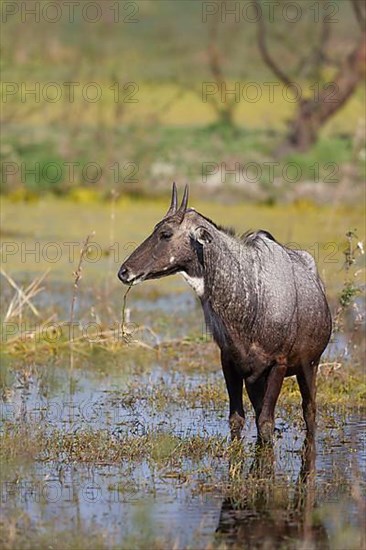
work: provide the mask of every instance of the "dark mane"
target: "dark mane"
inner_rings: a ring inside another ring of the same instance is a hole
[[[254,246],[258,243],[260,239],[266,238],[272,241],[277,243],[276,239],[274,238],[272,234],[265,230],[261,230],[255,231],[250,230],[246,232],[240,237],[243,242],[248,245],[252,245]]]
[[[223,226],[216,223],[211,219],[199,213],[200,216],[211,224],[217,229],[227,234],[228,235],[235,237],[236,236],[236,232],[234,228],[232,227]],[[188,210],[192,210],[194,209],[190,209]]]

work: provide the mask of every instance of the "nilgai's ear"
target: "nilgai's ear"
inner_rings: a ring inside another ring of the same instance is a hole
[[[192,233],[193,238],[202,245],[204,245],[208,244],[212,242],[213,238],[210,232],[205,228],[206,227],[200,226],[196,228],[195,228]]]

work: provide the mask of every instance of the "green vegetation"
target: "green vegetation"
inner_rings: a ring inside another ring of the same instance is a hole
[[[208,128],[168,126],[154,125],[150,128],[126,127],[119,129],[99,129],[97,138],[94,130],[84,127],[76,137],[67,134],[69,130],[53,125],[40,131],[39,125],[21,128],[23,146],[19,138],[19,126],[14,130],[10,128],[3,140],[3,191],[15,199],[29,199],[49,193],[67,195],[76,200],[90,200],[110,197],[110,191],[114,189],[121,195],[154,195],[166,193],[173,179],[191,182],[192,188],[209,196],[234,194],[258,201],[296,200],[303,195],[316,202],[325,202],[332,196],[332,201],[338,197],[352,202],[360,194],[365,162],[358,143],[353,137],[323,137],[308,155],[289,154],[281,159],[273,158],[271,151],[277,147],[281,134],[275,133],[271,138],[266,131],[243,129],[224,131]],[[304,182],[313,182],[316,190],[320,187],[320,196],[302,188]],[[73,143],[71,151],[61,152],[64,142]],[[351,169],[352,187],[345,182]]]

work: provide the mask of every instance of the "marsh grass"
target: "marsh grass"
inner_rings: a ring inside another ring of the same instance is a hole
[[[116,319],[107,325],[101,322],[98,316],[98,322],[93,323],[92,330],[84,330],[81,323],[75,321],[75,307],[79,291],[79,283],[82,276],[82,264],[88,251],[89,241],[92,235],[88,235],[82,246],[76,271],[73,273],[74,279],[70,308],[70,321],[61,321],[54,313],[45,319],[31,301],[45,288],[40,286],[46,277],[48,272],[36,278],[24,289],[13,280],[5,271],[1,270],[2,275],[16,291],[7,308],[1,323],[1,334],[2,350],[9,355],[21,357],[41,357],[48,353],[54,355],[63,355],[67,347],[69,351],[71,364],[74,362],[74,354],[87,355],[97,349],[115,353],[125,346],[137,346],[153,349],[150,345],[140,339],[138,335],[148,332],[153,338],[158,339],[151,327],[134,325],[126,322],[126,299],[131,287],[126,291],[123,301],[121,320]],[[28,314],[28,308],[36,319],[35,322]],[[75,327],[77,334],[75,337]]]
[[[365,318],[365,314],[357,305],[356,298],[364,293],[366,288],[364,272],[364,267],[357,266],[357,260],[364,255],[364,245],[363,241],[359,239],[355,230],[348,230],[346,233],[346,245],[344,249],[344,264],[343,268],[344,272],[344,279],[343,286],[339,295],[339,306],[335,314],[334,325],[335,331],[342,330],[346,311],[352,309],[355,311],[355,328],[362,323]]]
[[[185,459],[198,462],[208,457],[228,459],[235,454],[244,452],[241,446],[236,443],[228,443],[227,437],[203,437],[198,435],[183,437],[167,432],[153,432],[139,436],[125,435],[121,437],[111,436],[110,432],[99,430],[82,430],[71,433],[53,429],[51,432],[40,425],[30,424],[22,426],[9,424],[4,424],[0,457],[6,460],[36,460],[40,462],[56,461],[62,463],[90,463],[98,465],[106,465],[125,461],[132,462],[150,461],[158,465],[180,464]]]
[[[40,286],[47,274],[47,272],[36,278],[24,289],[16,283],[13,279],[5,270],[1,269],[1,273],[15,291],[15,293],[9,304],[4,317],[3,323],[15,318],[20,322],[24,314],[24,309],[28,307],[35,316],[39,318],[40,314],[37,309],[32,303],[32,299],[40,293],[44,288]]]
[[[9,515],[5,520],[0,520],[0,539],[1,545],[4,550],[34,550],[34,548],[43,548],[59,550],[85,550],[85,540],[93,539],[93,550],[107,550],[111,542],[109,537],[105,533],[101,533],[99,528],[95,528],[84,529],[80,527],[72,530],[67,529],[63,530],[58,528],[53,522],[43,522],[36,528],[33,524],[31,518],[26,513]]]
[[[212,376],[205,382],[201,380],[197,381],[190,381],[183,385],[176,384],[171,377],[160,378],[154,382],[153,386],[149,387],[131,382],[123,392],[114,392],[113,399],[117,401],[126,397],[133,401],[139,400],[147,403],[158,411],[162,411],[173,403],[175,407],[206,408],[225,408],[228,400],[226,387],[219,371],[215,350],[213,350],[212,360],[216,362],[216,372],[219,376]],[[366,381],[362,369],[358,366],[348,365],[338,369],[338,363],[321,366],[317,379],[318,388],[317,401],[320,407],[327,405],[334,407],[340,406],[347,408],[363,407],[366,396]],[[301,397],[296,380],[291,377],[285,380],[280,397],[280,405],[288,408],[292,411],[293,407],[300,407]],[[176,369],[181,369],[179,361],[170,360],[170,368],[174,373]],[[201,356],[203,344],[197,345],[193,347],[197,357]],[[180,372],[194,373],[188,364],[188,369]],[[245,397],[250,408],[249,400]],[[208,355],[204,353],[206,360]],[[197,372],[203,372],[199,368]]]

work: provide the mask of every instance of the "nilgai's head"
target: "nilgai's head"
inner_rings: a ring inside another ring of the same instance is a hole
[[[155,279],[181,272],[200,277],[202,268],[199,261],[198,240],[201,241],[206,232],[200,221],[200,215],[191,209],[187,210],[188,196],[188,185],[185,188],[181,206],[178,208],[176,185],[173,184],[171,203],[166,215],[155,227],[153,232],[127,259],[122,265],[118,273],[119,280],[128,285],[136,284],[147,279]]]

